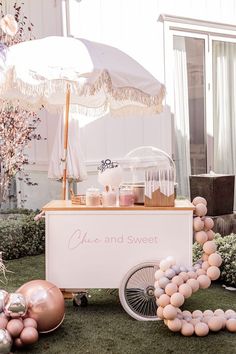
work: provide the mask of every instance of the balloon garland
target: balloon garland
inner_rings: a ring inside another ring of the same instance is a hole
[[[236,312],[230,309],[224,312],[222,309],[204,311],[196,310],[192,312],[185,310],[183,311],[179,308],[185,303],[183,302],[199,289],[206,289],[211,285],[211,281],[218,279],[220,275],[219,268],[222,262],[221,256],[217,252],[217,247],[214,241],[214,233],[212,229],[214,225],[212,218],[206,216],[207,212],[207,203],[205,199],[201,197],[196,197],[193,201],[195,208],[195,215],[193,221],[193,228],[195,232],[195,240],[203,246],[203,253],[201,259],[192,267],[188,267],[176,265],[173,257],[168,257],[160,261],[159,269],[155,272],[155,292],[156,302],[158,306],[157,311],[157,316],[162,319],[171,331],[178,332],[185,336],[190,336],[194,334],[198,336],[206,336],[211,331],[216,332],[225,328],[231,332],[236,332]]]

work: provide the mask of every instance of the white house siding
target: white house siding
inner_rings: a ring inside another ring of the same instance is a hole
[[[70,9],[71,19],[69,31],[71,35],[109,44],[122,50],[134,58],[156,77],[161,82],[165,83],[163,24],[157,20],[161,14],[185,17],[230,24],[234,24],[236,16],[236,0],[93,0],[67,0]],[[142,145],[154,145],[171,154],[172,150],[171,141],[171,127],[172,117],[168,106],[166,106],[164,112],[156,117],[134,117],[112,118],[108,116],[81,127],[81,142],[90,173],[88,181],[79,184],[78,189],[83,192],[85,187],[92,184],[97,184],[96,177],[96,164],[103,158],[120,158],[132,148]],[[62,31],[61,0],[25,0],[26,14],[35,25],[35,33],[40,37],[54,34],[61,35]],[[46,171],[50,154],[56,118],[50,118],[43,119],[40,128],[43,136],[48,136],[47,141],[36,142],[30,153],[32,158],[44,173],[39,186],[41,198],[28,199],[27,206],[40,207],[43,202],[58,196],[58,192],[48,194],[48,186],[44,196],[41,187],[49,184],[46,178]]]

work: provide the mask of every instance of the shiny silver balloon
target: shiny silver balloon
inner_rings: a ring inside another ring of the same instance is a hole
[[[3,311],[7,296],[8,296],[8,294],[5,290],[1,289],[0,290],[0,312],[1,312]]]
[[[12,344],[12,339],[8,331],[4,329],[0,329],[0,354],[9,354],[11,350]]]
[[[27,304],[25,296],[19,293],[10,293],[6,301],[4,309],[5,314],[13,318],[17,318],[26,314],[27,310]]]

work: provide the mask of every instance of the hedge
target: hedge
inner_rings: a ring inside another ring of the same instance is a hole
[[[30,212],[32,213],[27,215],[26,214],[18,215],[14,218],[12,214],[10,218],[1,220],[0,223],[0,249],[3,253],[3,259],[5,260],[14,259],[26,256],[30,256],[40,254],[44,252],[45,248],[45,223],[43,218],[37,224],[34,220],[35,213]]]

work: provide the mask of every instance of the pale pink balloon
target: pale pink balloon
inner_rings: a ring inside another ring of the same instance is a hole
[[[187,284],[191,286],[193,294],[194,293],[197,291],[198,291],[200,284],[199,286],[199,281],[196,279],[189,279],[187,282]]]
[[[220,276],[220,271],[218,267],[214,266],[210,266],[207,270],[207,275],[210,279],[214,281],[215,280],[219,278]]]
[[[166,294],[164,294],[160,296],[158,300],[158,305],[164,308],[164,307],[170,303],[170,297]]]
[[[20,335],[20,338],[23,343],[23,344],[28,345],[36,343],[38,340],[39,334],[38,336],[38,331],[33,327],[25,327],[22,331]]]
[[[192,204],[196,206],[197,204],[201,203],[205,205],[206,206],[207,206],[207,202],[206,199],[200,196],[198,196],[194,198],[192,202]]]
[[[196,324],[195,327],[195,334],[198,336],[206,336],[209,332],[209,328],[207,324],[203,322],[200,322]]]
[[[181,320],[177,318],[176,318],[172,320],[168,320],[168,327],[171,331],[176,332],[180,331],[182,326]]]
[[[194,326],[190,323],[184,323],[182,326],[182,327],[181,331],[182,335],[186,336],[190,336],[193,335],[194,331]]]
[[[184,283],[183,278],[179,276],[174,276],[172,279],[172,283],[174,283],[178,286]]]
[[[226,322],[226,326],[227,330],[231,332],[236,333],[236,319],[228,319]]]
[[[204,244],[208,239],[207,233],[206,232],[202,230],[203,231],[199,231],[195,233],[195,238],[196,242],[198,242],[200,244]]]
[[[231,309],[229,309],[225,311],[225,317],[228,319],[234,316],[235,316],[235,311]]]
[[[200,319],[203,315],[202,311],[200,310],[195,310],[194,312],[193,310],[192,317],[195,318],[199,318],[200,316]]]
[[[206,231],[208,238],[209,241],[214,239],[215,235],[215,233],[211,230],[207,230],[209,231]]]
[[[197,317],[198,318],[194,318],[189,322],[195,327],[197,323],[201,322],[201,318]]]
[[[19,337],[20,334],[24,327],[22,321],[21,321],[18,319],[13,319],[9,321],[6,328],[12,337],[17,338],[15,337]]]
[[[183,285],[180,285],[179,289],[179,293],[181,293],[185,298],[189,298],[192,294],[192,289],[190,285],[186,284],[181,284]]]
[[[224,316],[225,314],[223,310],[221,309],[217,309],[214,311],[214,315],[217,316]]]
[[[177,292],[178,290],[178,288],[176,284],[174,283],[170,283],[166,285],[165,289],[165,293],[170,296]]]
[[[187,273],[189,277],[189,279],[196,279],[197,277],[197,273],[194,271],[190,271]]]
[[[182,313],[182,314],[184,317],[184,318],[188,317],[186,318],[191,317],[192,317],[192,316],[191,312],[187,310],[183,310]]]
[[[200,231],[204,229],[204,221],[202,221],[200,217],[195,217],[193,220],[193,227],[194,231]]]
[[[201,259],[204,261],[208,261],[209,255],[208,255],[205,253],[204,252]]]
[[[212,310],[205,310],[203,313],[204,316],[210,316],[210,317],[214,316],[214,314]]]
[[[222,319],[218,316],[214,316],[209,319],[208,324],[210,330],[215,332],[221,330],[222,328]]]
[[[211,253],[213,254],[209,255],[209,257],[208,261],[211,266],[221,267],[219,266],[222,264],[222,260],[221,256],[217,253]]]
[[[209,230],[213,228],[214,227],[214,223],[213,219],[209,217],[205,217],[204,222],[204,226],[206,230]]]
[[[184,296],[180,293],[176,292],[178,293],[175,293],[171,296],[170,301],[170,302],[173,306],[178,307],[182,306],[185,300]]]
[[[198,203],[195,208],[195,214],[200,217],[205,216],[207,213],[207,207],[202,203]]]
[[[189,276],[187,272],[181,272],[179,273],[179,277],[181,277],[185,283],[189,278]]]
[[[164,318],[163,311],[163,307],[159,306],[157,309],[157,317],[163,320]]]
[[[204,261],[202,264],[202,269],[206,271],[208,270],[206,269],[208,269],[210,265],[209,265],[208,261]]]
[[[203,251],[207,254],[209,255],[215,253],[217,249],[216,243],[213,241],[207,241],[203,246]]]
[[[24,328],[25,327],[33,327],[37,329],[37,324],[36,320],[35,320],[32,318],[25,318],[23,321]]]
[[[206,275],[206,271],[204,269],[200,268],[199,270],[198,268],[196,272],[197,276],[203,275]]]
[[[177,311],[176,307],[172,306],[174,305],[169,304],[168,305],[164,307],[163,312],[164,318],[168,320],[173,320],[177,315]]]
[[[210,278],[206,275],[201,275],[196,279],[198,280],[200,289],[204,289],[208,288],[211,284],[211,282]]]

